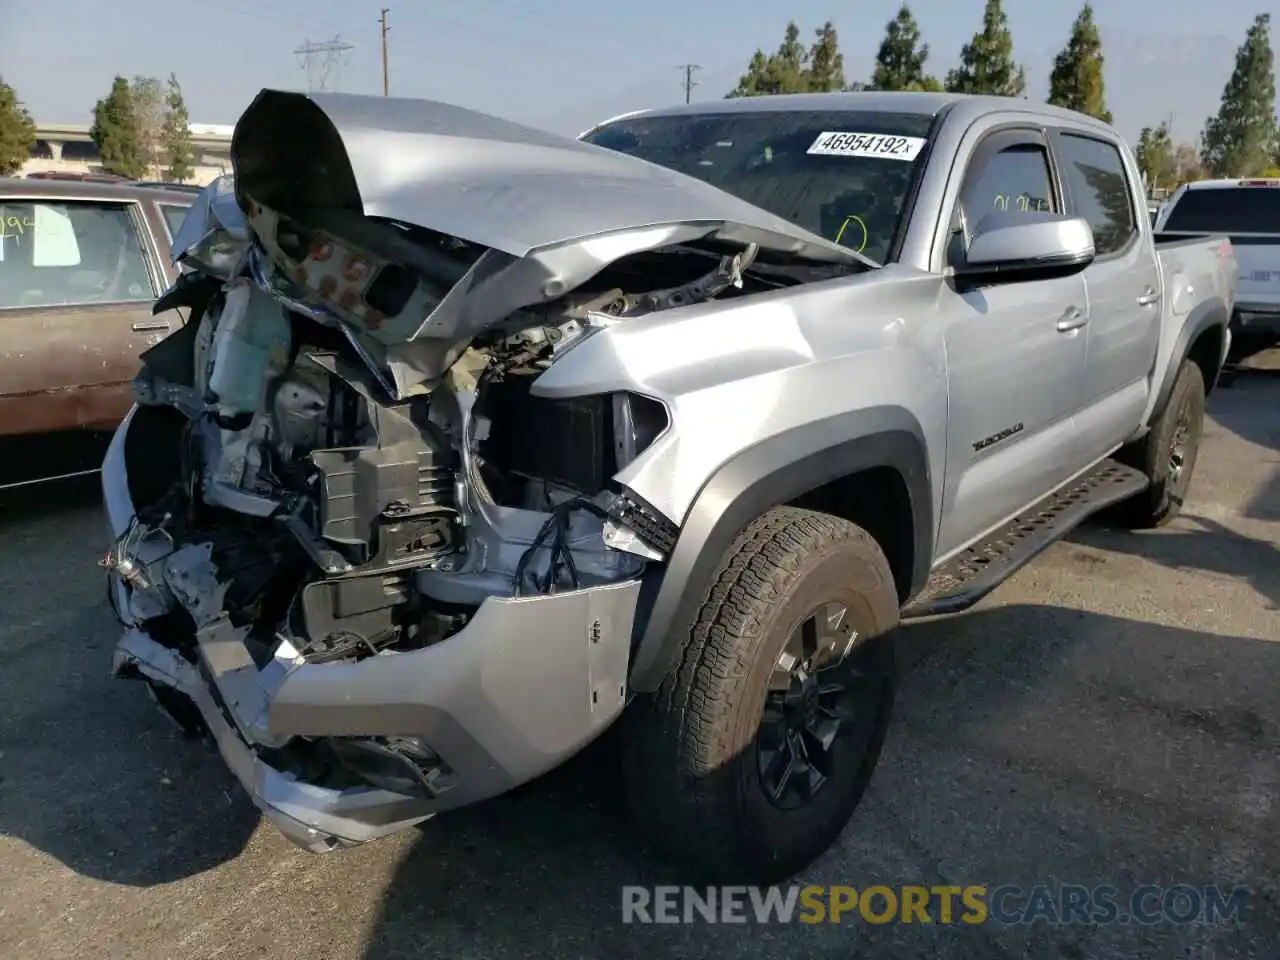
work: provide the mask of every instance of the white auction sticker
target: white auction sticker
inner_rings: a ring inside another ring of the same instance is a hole
[[[893,159],[903,161],[911,161],[915,159],[927,142],[924,138],[851,132],[823,131],[818,136],[807,150],[808,154],[818,155]]]

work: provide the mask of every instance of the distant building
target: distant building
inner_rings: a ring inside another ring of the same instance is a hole
[[[90,125],[84,124],[49,124],[37,123],[36,145],[32,155],[20,172],[22,176],[38,172],[101,173],[102,167],[97,148],[89,136]],[[190,128],[196,155],[195,170],[190,182],[203,185],[222,174],[231,172],[230,149],[233,125],[191,124]],[[163,180],[163,169],[151,171],[150,177]]]

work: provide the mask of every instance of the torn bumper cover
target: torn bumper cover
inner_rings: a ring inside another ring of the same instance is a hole
[[[626,673],[639,583],[633,581],[545,596],[486,599],[465,628],[442,642],[413,652],[379,654],[357,662],[306,664],[286,639],[265,665],[255,662],[242,628],[234,627],[220,608],[217,575],[206,545],[196,544],[157,559],[148,569],[161,570],[172,595],[197,621],[194,655],[184,656],[147,631],[136,589],[118,571],[109,574],[115,607],[126,627],[113,658],[116,675],[141,677],[189,696],[206,723],[226,763],[263,813],[292,840],[315,853],[363,843],[416,824],[440,812],[494,796],[542,774],[579,750],[611,724],[625,705]],[[335,750],[382,750],[382,758],[413,768],[417,783],[399,791],[376,785],[378,778],[354,783],[313,782],[299,766],[286,762],[290,750],[320,744]],[[105,499],[112,532],[120,537],[134,521],[123,459],[125,421],[102,467]],[[409,742],[413,758],[385,746]]]

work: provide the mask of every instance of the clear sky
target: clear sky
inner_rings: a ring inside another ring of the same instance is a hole
[[[789,17],[807,34],[828,18],[836,22],[849,78],[866,78],[885,23],[897,9],[898,0],[795,0],[783,5],[746,0],[561,1],[539,5],[503,0],[206,0],[191,4],[169,0],[0,0],[0,71],[41,122],[89,122],[93,102],[106,93],[114,74],[178,75],[194,122],[231,123],[261,87],[305,88],[306,78],[293,52],[302,42],[340,38],[353,46],[339,76],[339,90],[380,94],[382,82],[378,12],[389,5],[391,93],[444,100],[570,133],[619,111],[682,99],[680,62],[701,63],[696,97],[720,97],[732,86],[755,47],[775,48]],[[1246,29],[1268,0],[1097,0],[1094,15],[1103,30],[1109,102],[1124,135],[1173,115],[1176,135],[1192,140],[1215,107]],[[1053,53],[1065,43],[1079,0],[1006,0],[1017,52],[1028,68],[1032,94],[1043,96]],[[911,6],[931,47],[931,71],[942,74],[980,23],[982,0],[918,0]]]

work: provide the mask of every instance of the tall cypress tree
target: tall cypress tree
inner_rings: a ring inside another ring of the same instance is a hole
[[[1109,124],[1113,118],[1105,103],[1104,60],[1100,35],[1094,22],[1092,6],[1086,2],[1073,24],[1068,44],[1056,57],[1050,76],[1050,88],[1049,103],[1086,114]]]
[[[731,98],[804,92],[808,90],[809,77],[806,71],[806,51],[800,40],[800,30],[794,22],[788,22],[783,41],[776,52],[766,56],[761,50],[757,50],[750,62],[746,73],[740,77],[736,88],[725,96]]]
[[[1001,0],[987,0],[984,10],[982,29],[961,49],[959,66],[948,73],[945,88],[950,92],[1016,97],[1023,96],[1026,85],[1025,70],[1013,59],[1013,39]]]
[[[937,80],[924,74],[924,66],[929,54],[929,45],[921,43],[919,27],[907,4],[904,3],[893,20],[886,25],[886,32],[877,53],[875,67],[869,88],[876,90],[936,90],[942,88]]]
[[[844,88],[846,84],[843,68],[844,59],[839,50],[837,33],[833,24],[829,21],[815,31],[816,39],[808,54],[808,89],[815,92],[825,92],[838,91]]]
[[[94,108],[94,121],[89,134],[98,148],[104,170],[133,179],[140,179],[146,175],[147,165],[142,135],[134,107],[129,81],[121,76],[115,76],[111,91],[106,98],[98,101]]]
[[[1273,52],[1269,36],[1270,14],[1261,14],[1256,17],[1236,55],[1235,68],[1223,91],[1218,115],[1207,121],[1202,134],[1202,162],[1214,176],[1225,177],[1256,175],[1268,167],[1277,149],[1276,96]]]
[[[162,149],[166,161],[165,176],[172,181],[183,182],[193,175],[196,155],[191,136],[189,114],[176,75],[170,73],[165,100],[165,111],[162,132]]]

